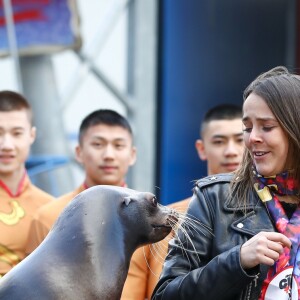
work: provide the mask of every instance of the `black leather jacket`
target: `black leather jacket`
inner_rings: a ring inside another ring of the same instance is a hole
[[[175,300],[179,299],[186,300],[200,299],[207,300],[245,300],[258,299],[263,281],[266,276],[268,267],[261,264],[253,269],[245,271],[240,265],[240,246],[253,236],[261,231],[276,231],[263,204],[259,199],[255,192],[250,197],[246,209],[246,214],[238,208],[237,199],[228,197],[230,179],[233,175],[227,174],[219,174],[199,180],[195,185],[194,194],[188,209],[188,214],[193,216],[206,226],[212,229],[213,235],[198,224],[196,230],[188,230],[196,251],[191,247],[191,243],[187,242],[180,230],[177,237],[169,242],[169,252],[165,262],[161,277],[152,295],[152,299]],[[186,253],[179,246],[179,240],[185,244]]]

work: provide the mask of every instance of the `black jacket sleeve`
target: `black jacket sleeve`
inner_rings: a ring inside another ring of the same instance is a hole
[[[152,299],[159,300],[161,299],[166,300],[194,300],[198,299],[212,300],[239,299],[242,290],[256,277],[258,270],[244,271],[240,263],[240,247],[246,239],[241,238],[240,234],[232,232],[231,224],[234,220],[234,214],[225,214],[222,205],[225,200],[225,193],[221,184],[221,188],[216,187],[213,193],[208,194],[207,191],[196,187],[187,213],[188,219],[183,223],[184,228],[178,230],[178,234],[169,244],[169,250],[160,279],[152,295]],[[190,219],[198,220],[196,222],[188,221]],[[188,233],[189,239],[186,236]]]

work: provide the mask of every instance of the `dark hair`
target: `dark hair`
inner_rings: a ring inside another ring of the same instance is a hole
[[[88,129],[89,128],[93,126],[102,124],[110,126],[118,126],[123,128],[127,130],[130,134],[132,137],[132,130],[130,125],[126,118],[125,118],[121,115],[115,111],[107,109],[101,109],[94,111],[85,117],[82,122],[80,126],[79,135],[79,142],[80,144],[85,133]]]
[[[32,111],[31,107],[29,103],[25,98],[25,97],[20,94],[16,92],[7,90],[2,90],[4,91],[0,91],[0,111],[3,112],[8,112],[22,110],[26,110],[28,113],[28,115],[30,123],[32,123]]]
[[[283,65],[272,69],[260,75],[245,89],[243,97],[245,101],[250,94],[253,93],[261,97],[271,110],[281,127],[287,135],[289,142],[289,152],[288,156],[293,159],[292,164],[294,167],[293,172],[293,176],[296,180],[300,181],[300,156],[298,155],[300,152],[300,142],[299,138],[300,134],[300,76],[292,74]],[[250,152],[246,147],[243,157],[243,162],[236,172],[233,184],[232,185],[233,189],[237,191],[238,195],[237,196],[245,201],[249,191],[253,188],[252,161]]]
[[[221,120],[231,120],[239,118],[241,119],[242,117],[242,107],[234,104],[229,104],[225,103],[227,104],[220,104],[213,107],[209,110],[208,110],[204,116],[202,123],[201,121],[200,130],[202,136],[204,131],[208,123],[212,121]]]

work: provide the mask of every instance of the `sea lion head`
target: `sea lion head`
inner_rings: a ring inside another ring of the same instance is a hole
[[[140,246],[151,243],[155,243],[166,237],[171,231],[177,221],[177,217],[175,211],[165,206],[159,204],[156,196],[149,192],[140,192],[132,190],[123,198],[122,212],[120,212],[123,216],[122,221],[127,230],[130,230],[129,235],[134,233],[138,238],[138,246]]]
[[[177,220],[175,211],[169,208],[159,204],[155,195],[149,192],[142,192],[127,188],[107,185],[98,185],[100,186],[95,186],[79,194],[77,198],[84,198],[84,203],[98,202],[98,205],[93,205],[93,207],[99,207],[99,201],[101,201],[101,214],[105,215],[106,221],[109,218],[119,219],[119,221],[122,225],[123,234],[126,239],[125,244],[130,241],[130,245],[137,247],[147,244],[158,242],[168,235],[172,229],[172,225],[176,223]]]
[[[116,244],[122,242],[125,252],[129,254],[142,245],[155,243],[166,237],[171,231],[177,221],[176,211],[159,204],[155,195],[149,192],[140,192],[132,189],[121,187],[105,185],[99,185],[90,188],[82,192],[75,197],[66,208],[56,223],[56,231],[64,232],[64,228],[68,227],[72,223],[77,235],[81,232],[85,232],[84,239],[88,239],[93,242],[99,240],[102,244],[104,239]],[[97,239],[92,237],[94,235],[102,235]]]

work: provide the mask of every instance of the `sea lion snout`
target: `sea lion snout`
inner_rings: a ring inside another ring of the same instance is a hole
[[[179,217],[179,215],[177,211],[166,206],[165,206],[158,204],[158,208],[164,216],[163,220],[163,224],[159,225],[161,226],[155,226],[154,224],[154,227],[174,227],[178,221]]]
[[[163,205],[157,204],[156,211],[153,217],[151,225],[153,229],[153,234],[151,235],[152,243],[155,243],[165,238],[171,231],[173,229],[176,227],[179,217],[178,213],[175,210]]]
[[[170,226],[174,225],[172,226],[174,227],[175,225],[175,223],[176,225],[179,219],[179,213],[174,209],[170,209],[170,213],[168,215],[167,222],[169,225]]]

